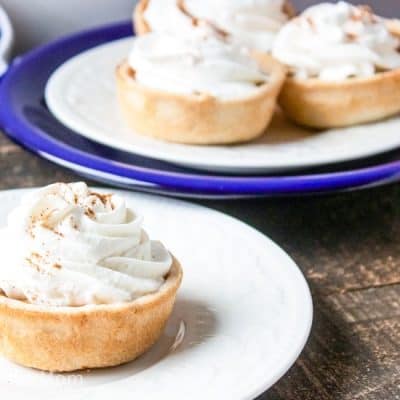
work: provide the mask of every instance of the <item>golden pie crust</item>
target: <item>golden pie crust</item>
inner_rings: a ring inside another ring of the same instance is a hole
[[[135,81],[135,73],[125,60],[116,70],[118,99],[125,119],[134,132],[167,141],[190,144],[214,144],[235,143],[248,141],[261,135],[269,124],[273,115],[278,95],[280,91],[286,76],[286,68],[266,54],[253,54],[261,69],[268,74],[268,81],[255,89],[254,94],[242,98],[223,100],[203,93],[183,95],[171,93],[147,87]]]
[[[391,71],[379,72],[369,78],[353,78],[338,82],[325,82],[318,79],[300,79],[288,77],[280,94],[278,102],[285,114],[293,121],[304,126],[322,129],[348,126],[376,121],[392,116],[400,112],[400,68]],[[388,25],[393,35],[400,36],[400,23],[391,20]]]
[[[0,353],[16,363],[41,370],[56,372],[62,372],[93,368],[116,366],[130,361],[136,358],[152,346],[160,336],[173,307],[177,291],[182,279],[182,270],[178,261],[175,259],[164,283],[158,292],[143,296],[129,303],[83,306],[85,307],[44,307],[16,300],[0,295]]]
[[[136,6],[134,10],[133,18],[134,24],[134,29],[137,35],[142,35],[150,32],[151,28],[144,17],[144,13],[148,5],[150,0],[140,0]],[[284,5],[283,11],[290,18],[294,17],[296,14],[295,8],[291,2],[287,0]],[[178,5],[181,5],[182,8],[184,8],[184,0],[177,0]],[[192,17],[194,25],[198,22],[195,17]]]
[[[151,29],[146,20],[144,16],[144,13],[147,7],[150,0],[140,0],[137,4],[134,10],[133,16],[134,28],[136,35],[142,35],[151,32]]]

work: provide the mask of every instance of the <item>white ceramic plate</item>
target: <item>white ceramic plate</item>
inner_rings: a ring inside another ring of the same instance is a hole
[[[238,173],[259,173],[308,167],[357,159],[393,149],[400,146],[400,118],[394,118],[379,123],[315,133],[295,126],[278,114],[265,135],[256,141],[247,144],[231,146],[195,146],[166,143],[131,133],[125,125],[119,113],[115,92],[114,70],[118,62],[127,57],[133,38],[127,38],[94,48],[71,59],[54,72],[48,83],[46,90],[46,101],[53,114],[67,126],[84,136],[104,144],[123,150],[189,167],[211,171]]]
[[[154,238],[161,239],[181,261],[184,269],[184,278],[173,313],[161,338],[152,349],[139,359],[121,367],[70,374],[48,374],[18,366],[0,357],[0,388],[2,393],[7,393],[7,399],[26,399],[28,392],[30,400],[66,399],[70,400],[87,399],[107,400],[115,398],[126,399],[252,399],[273,385],[292,365],[303,348],[309,334],[312,318],[312,304],[309,289],[300,271],[289,257],[273,242],[247,225],[220,213],[188,203],[165,198],[122,192],[144,215],[146,228]],[[7,212],[19,201],[22,191],[0,192],[0,226],[4,225]]]
[[[12,26],[8,16],[2,7],[0,5],[0,78],[4,74],[8,67],[8,62],[9,60],[14,36]]]

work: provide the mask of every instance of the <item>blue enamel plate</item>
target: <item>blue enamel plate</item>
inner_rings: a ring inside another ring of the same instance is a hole
[[[123,22],[79,33],[53,42],[30,52],[13,62],[2,81],[0,88],[0,124],[7,135],[30,151],[93,179],[119,186],[176,196],[226,198],[324,193],[369,187],[396,181],[400,179],[400,170],[399,151],[360,161],[313,169],[290,175],[242,176],[207,174],[108,147],[80,136],[60,123],[47,109],[44,99],[44,90],[48,79],[55,69],[70,58],[95,46],[132,35],[131,22]]]

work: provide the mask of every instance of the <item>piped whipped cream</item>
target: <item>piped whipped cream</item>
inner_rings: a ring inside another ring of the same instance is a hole
[[[290,17],[285,10],[286,0],[166,0],[160,1],[150,0],[144,13],[145,19],[152,31],[157,31],[183,34],[189,31],[198,23],[206,22],[227,33],[232,40],[253,49],[265,51],[270,51],[277,33]]]
[[[143,14],[145,20],[152,32],[172,33],[170,34],[179,33],[189,33],[195,26],[195,22],[191,16],[186,13],[183,7],[183,2],[178,0],[165,0],[157,1],[149,0]]]
[[[225,41],[222,37],[215,34],[205,27],[196,27],[191,34],[181,36],[170,34],[154,32],[136,38],[128,60],[129,65],[135,71],[135,81],[147,87],[177,94],[204,94],[223,99],[241,98],[250,95],[259,90],[259,85],[268,81],[268,75],[260,70],[258,63],[250,56],[248,50]]]
[[[341,1],[336,4],[324,3],[311,7],[298,17],[286,24],[276,38],[273,50],[273,56],[291,68],[295,77],[303,79],[310,78],[318,78],[325,81],[339,81],[353,77],[365,78],[373,76],[377,71],[395,69],[400,67],[400,39],[391,34],[382,18],[377,16],[366,6],[354,6],[346,2]]]
[[[96,193],[90,190],[85,183],[75,183],[69,184],[57,183],[31,193],[22,199],[21,204],[10,213],[7,226],[0,232],[3,260],[0,269],[0,289],[8,297],[32,303],[53,306],[79,306],[95,304],[126,302],[159,289],[172,264],[172,257],[160,242],[151,241],[142,227],[142,218],[129,208],[121,196]]]
[[[199,19],[208,21],[231,36],[233,40],[245,46],[262,51],[270,51],[277,34],[284,24],[288,21],[289,17],[285,11],[286,0],[204,0],[200,1],[196,0],[186,0],[184,4],[187,11],[192,15]]]

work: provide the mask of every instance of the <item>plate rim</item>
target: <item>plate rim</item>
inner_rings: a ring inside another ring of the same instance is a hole
[[[131,21],[111,24],[73,34],[54,41],[31,51],[13,62],[0,84],[0,122],[5,132],[14,140],[22,144],[32,151],[39,154],[46,153],[80,166],[87,167],[121,177],[129,178],[186,191],[196,191],[207,194],[270,195],[278,195],[316,193],[325,193],[343,189],[360,188],[376,183],[385,183],[400,179],[400,160],[357,169],[328,173],[321,173],[305,175],[270,176],[220,176],[209,174],[194,174],[190,172],[174,172],[111,161],[97,155],[90,154],[55,139],[48,133],[20,118],[13,106],[13,86],[17,77],[27,69],[32,68],[31,64],[42,60],[43,55],[48,55],[68,44],[76,46],[75,54],[99,44],[127,36],[132,28]]]
[[[202,210],[226,221],[226,223],[239,225],[243,229],[256,236],[261,241],[267,242],[270,249],[277,253],[282,262],[286,264],[286,268],[291,278],[296,280],[296,287],[301,294],[303,306],[304,330],[298,337],[296,341],[296,349],[286,361],[284,366],[278,371],[267,381],[262,383],[244,398],[251,400],[264,393],[274,386],[289,370],[294,364],[304,350],[310,337],[312,329],[314,316],[314,310],[312,294],[307,279],[297,263],[294,260],[282,247],[268,236],[240,219],[212,208],[179,199],[163,198],[164,201],[176,207],[185,207],[188,209]],[[41,187],[21,188],[0,190],[0,199],[4,196],[30,192]],[[145,198],[154,196],[143,193],[133,193],[122,189],[113,189],[113,191],[120,193],[128,199],[128,201],[133,201],[135,196]],[[101,191],[110,191],[110,189],[102,186],[94,186],[93,188]],[[71,398],[75,398],[72,392],[65,397]],[[90,387],[83,390],[84,392],[92,390]]]

